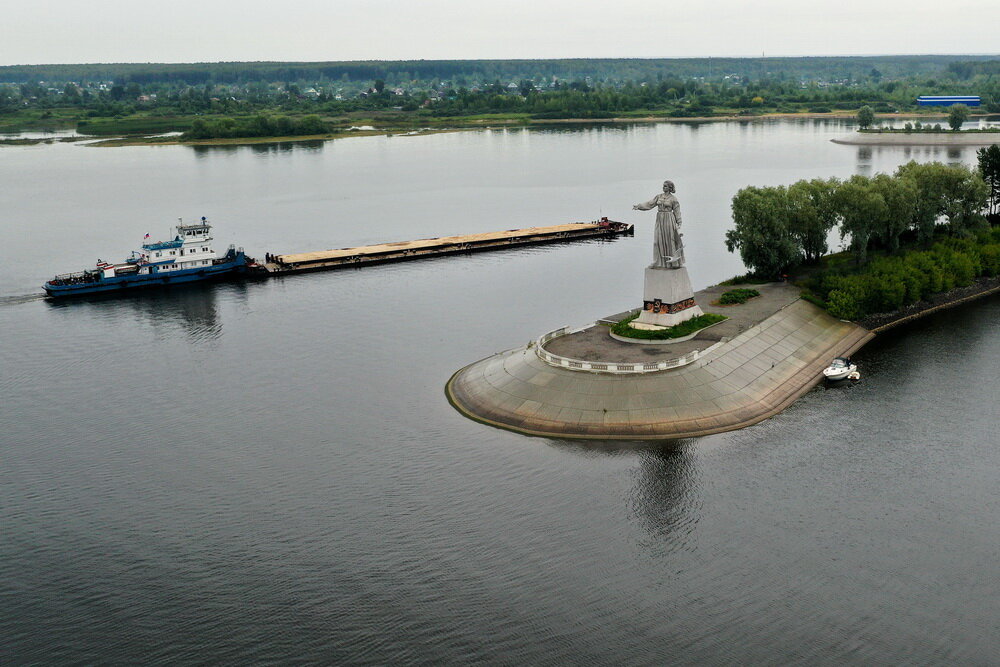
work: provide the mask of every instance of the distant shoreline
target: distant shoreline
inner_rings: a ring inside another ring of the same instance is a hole
[[[352,137],[375,136],[418,136],[441,133],[498,128],[534,128],[552,125],[607,125],[633,123],[668,123],[753,122],[792,119],[852,119],[857,114],[853,110],[827,113],[770,113],[748,116],[735,115],[688,117],[649,116],[600,118],[528,119],[448,119],[454,125],[440,128],[429,127],[423,128],[389,125],[368,130],[344,131],[318,135],[275,137],[228,138],[193,140],[182,140],[178,137],[164,138],[132,137],[119,137],[93,141],[86,145],[100,147],[176,145],[203,146],[251,145],[259,144],[333,140]],[[897,118],[927,117],[902,114],[881,114],[880,117]]]
[[[1000,131],[996,132],[952,133],[925,133],[921,132],[903,133],[858,133],[844,137],[831,139],[833,143],[846,145],[893,146],[985,146],[995,144],[1000,144]]]
[[[58,140],[85,142],[86,146],[97,147],[186,145],[191,146],[230,146],[278,143],[328,141],[352,137],[381,136],[403,137],[487,129],[520,128],[538,128],[556,125],[619,125],[633,123],[651,124],[704,123],[748,123],[795,119],[812,120],[850,120],[855,118],[856,111],[845,110],[825,113],[765,113],[757,115],[731,115],[679,117],[663,116],[624,116],[608,118],[559,118],[547,119],[525,118],[454,118],[434,119],[441,127],[390,124],[355,130],[341,130],[315,135],[227,138],[184,140],[179,136],[83,136]],[[849,145],[988,145],[1000,142],[1000,133],[936,134],[915,132],[911,134],[860,133],[830,140],[835,143]],[[0,145],[28,145],[38,143],[54,143],[54,138],[0,140]],[[928,118],[927,114],[898,113],[894,114],[879,114],[879,118],[893,119]]]

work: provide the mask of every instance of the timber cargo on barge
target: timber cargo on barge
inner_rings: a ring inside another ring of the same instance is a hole
[[[78,272],[58,275],[44,284],[43,288],[49,297],[61,297],[120,292],[127,289],[159,287],[175,284],[214,280],[244,273],[256,266],[254,260],[246,256],[242,248],[230,247],[226,253],[217,256],[212,247],[211,226],[203,216],[197,224],[177,224],[174,238],[166,241],[150,242],[148,233],[139,250],[132,251],[131,256],[121,263],[97,261],[96,267]]]
[[[609,220],[605,217],[598,221],[508,230],[504,231],[416,240],[293,254],[268,255],[264,268],[269,274],[277,274],[335,269],[409,260],[460,253],[494,250],[529,245],[590,238],[605,238],[634,234],[634,225]]]

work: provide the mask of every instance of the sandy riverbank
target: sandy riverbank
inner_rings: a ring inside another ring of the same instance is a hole
[[[915,132],[910,134],[902,133],[857,133],[840,138],[830,139],[834,143],[848,145],[892,146],[983,146],[995,144],[1000,144],[1000,132],[946,133],[921,133]]]

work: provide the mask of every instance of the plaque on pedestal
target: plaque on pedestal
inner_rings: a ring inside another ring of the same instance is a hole
[[[662,327],[670,327],[702,314],[702,310],[696,305],[689,277],[686,268],[682,267],[673,269],[652,267],[646,268],[645,275],[643,301],[643,311],[631,325],[644,328],[636,325],[650,325]]]

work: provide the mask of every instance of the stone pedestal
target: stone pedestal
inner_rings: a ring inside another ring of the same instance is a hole
[[[646,267],[645,271],[643,312],[631,323],[634,328],[670,327],[702,314],[702,310],[696,305],[689,277],[686,268],[682,266],[678,269]]]

